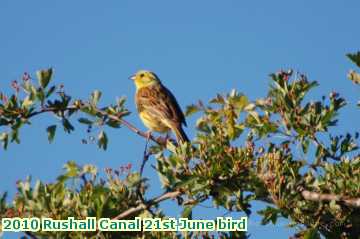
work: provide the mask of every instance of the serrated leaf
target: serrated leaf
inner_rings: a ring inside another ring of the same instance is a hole
[[[56,125],[52,125],[48,127],[47,126],[46,132],[47,130],[48,138],[49,143],[52,143],[55,135],[57,126]]]
[[[36,72],[36,73],[38,80],[39,84],[41,87],[42,88],[46,88],[46,87],[50,81],[52,76],[53,71],[52,68],[51,68],[44,70],[40,70]]]

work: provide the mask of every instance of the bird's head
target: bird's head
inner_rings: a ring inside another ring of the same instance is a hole
[[[160,80],[155,73],[151,72],[152,71],[140,70],[134,75],[128,78],[132,80],[133,80],[135,84],[137,89],[144,87],[145,87],[156,84],[160,84]]]

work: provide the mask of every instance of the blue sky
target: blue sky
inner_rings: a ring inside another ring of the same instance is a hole
[[[64,84],[67,92],[77,98],[86,98],[95,88],[104,92],[102,102],[105,105],[115,101],[116,97],[124,95],[128,97],[127,107],[134,113],[135,107],[133,99],[134,87],[127,77],[140,69],[150,69],[157,73],[165,85],[173,91],[182,107],[200,100],[206,101],[219,92],[228,92],[234,88],[246,94],[252,99],[265,96],[269,83],[268,74],[281,69],[292,68],[307,74],[310,79],[319,81],[320,86],[310,95],[315,98],[334,90],[345,96],[349,103],[340,119],[340,131],[354,130],[354,120],[360,116],[355,106],[360,91],[346,77],[347,71],[354,66],[346,59],[345,54],[359,49],[358,12],[360,8],[360,2],[355,0],[341,1],[196,1],[137,1],[133,0],[83,1],[29,1],[1,0],[0,7],[0,90],[6,92],[11,81],[19,78],[25,71],[33,74],[38,69],[52,66],[55,70],[55,82]],[[130,162],[139,169],[144,144],[144,140],[126,129],[106,130],[111,140],[107,152],[99,151],[95,145],[84,145],[79,142],[86,136],[85,127],[78,127],[75,133],[67,135],[59,130],[54,143],[48,145],[45,128],[57,120],[46,116],[33,121],[33,125],[21,131],[21,145],[11,145],[7,152],[0,151],[0,191],[9,191],[10,195],[14,194],[15,182],[31,174],[34,179],[53,181],[66,161],[74,160],[80,164],[91,163],[101,168],[110,167],[115,168]],[[285,227],[285,222],[275,226],[258,226],[259,217],[250,220],[249,230],[253,239],[271,235],[278,238],[288,237],[293,231]],[[154,183],[152,189],[154,194],[161,193],[156,173],[149,166],[145,173]],[[196,117],[188,118],[188,135],[193,136]],[[141,129],[145,129],[135,113],[127,119]],[[208,212],[201,208],[197,211],[211,218],[224,212],[214,210]],[[173,211],[174,202],[166,202],[163,207],[168,211]]]

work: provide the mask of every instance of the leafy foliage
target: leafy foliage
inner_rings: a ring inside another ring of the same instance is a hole
[[[263,202],[264,207],[256,213],[262,217],[261,224],[276,223],[280,217],[289,219],[291,225],[299,228],[294,238],[320,238],[320,234],[328,238],[356,238],[360,236],[359,223],[360,193],[360,160],[358,142],[359,132],[336,135],[330,131],[337,126],[339,113],[347,102],[334,91],[318,100],[307,100],[308,93],[318,86],[317,82],[309,81],[306,76],[289,70],[270,75],[270,88],[266,97],[252,101],[245,95],[234,90],[227,94],[219,94],[206,104],[200,101],[187,107],[186,116],[199,116],[196,123],[196,135],[191,143],[177,144],[170,140],[164,142],[152,138],[156,143],[151,146],[146,157],[153,155],[157,160],[156,167],[165,193],[175,193],[178,204],[183,208],[182,216],[191,218],[195,207],[204,202],[210,202],[215,207],[222,207],[230,212],[242,212],[248,216],[253,216],[252,202],[257,201]],[[91,165],[80,166],[70,161],[65,167],[65,172],[53,183],[37,182],[32,186],[30,178],[18,183],[18,193],[11,204],[6,204],[5,195],[0,198],[0,217],[11,217],[46,216],[58,219],[72,216],[79,218],[90,216],[114,218],[142,205],[147,206],[126,215],[126,218],[140,217],[167,217],[160,211],[158,198],[146,200],[145,195],[151,186],[139,173],[121,170],[106,169],[106,180],[100,178],[96,167]],[[50,86],[53,70],[38,71],[38,85],[33,84],[29,75],[25,74],[21,85],[13,83],[15,93],[9,97],[1,93],[0,120],[3,131],[0,136],[5,150],[10,142],[19,142],[19,130],[37,115],[52,112],[61,121],[46,128],[49,141],[53,142],[59,123],[67,134],[76,129],[71,122],[75,112],[79,122],[90,130],[94,127],[100,128],[96,144],[105,151],[110,140],[105,133],[105,126],[116,128],[124,126],[144,137],[143,133],[124,120],[129,113],[125,106],[125,98],[120,98],[114,105],[99,107],[101,92],[95,90],[87,101],[74,100],[66,94],[62,86]],[[117,234],[113,232],[71,232],[35,232],[36,236],[43,238],[55,237],[80,238],[141,238],[143,233]],[[153,232],[145,234],[146,238],[178,238],[182,237],[213,238],[214,234],[203,232],[192,233]],[[218,238],[247,238],[246,233],[218,233]],[[359,53],[348,56],[358,65]]]

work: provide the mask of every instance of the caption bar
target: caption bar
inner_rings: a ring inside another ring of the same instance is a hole
[[[65,220],[56,220],[49,218],[38,218],[34,217],[30,218],[2,218],[2,231],[20,232],[21,231],[96,231],[97,229],[100,231],[247,231],[247,217],[242,217],[238,220],[231,217],[219,217],[215,220],[191,220],[187,218],[171,218],[167,219],[153,218],[143,218],[137,217],[132,220],[115,220],[108,218],[101,218],[98,220],[94,217],[88,217],[83,220],[78,220],[73,217],[70,217]]]

